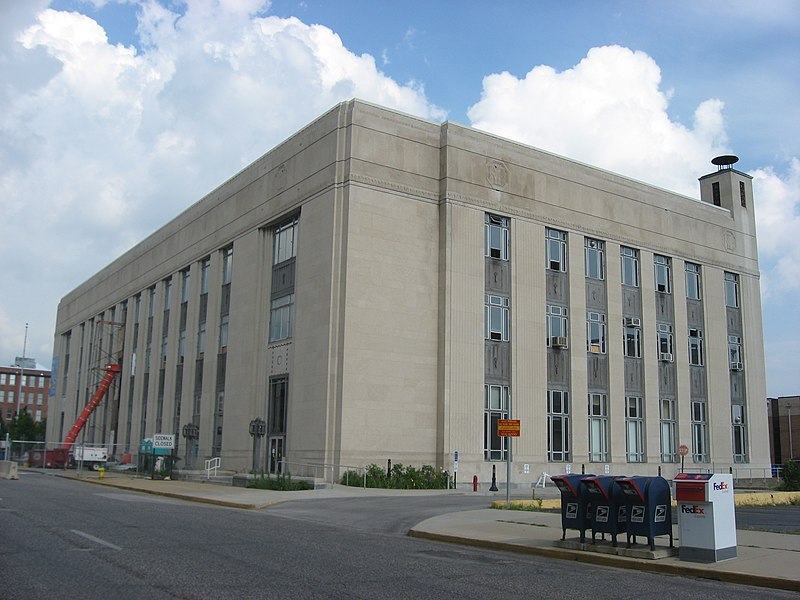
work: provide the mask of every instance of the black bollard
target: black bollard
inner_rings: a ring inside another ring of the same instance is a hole
[[[392,466],[391,459],[388,459],[387,462],[387,478],[391,478]]]
[[[662,475],[662,468],[659,464],[658,471],[658,476],[661,477]]]
[[[493,465],[492,468],[493,469],[492,474],[492,482],[491,486],[489,490],[494,492],[499,491],[497,487],[496,480],[496,465]]]
[[[584,474],[585,474],[585,464],[582,464],[582,468],[581,473]]]

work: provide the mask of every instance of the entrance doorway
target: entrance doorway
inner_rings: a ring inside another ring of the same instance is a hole
[[[268,438],[268,452],[267,461],[269,474],[275,474],[282,473],[282,465],[281,461],[284,455],[285,437],[283,436],[272,436]]]

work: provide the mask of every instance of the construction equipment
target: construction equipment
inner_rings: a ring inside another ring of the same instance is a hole
[[[97,389],[91,399],[84,408],[62,444],[62,448],[69,450],[90,416],[102,401],[115,378],[121,371],[121,365],[112,363],[106,365],[103,369],[105,373]]]

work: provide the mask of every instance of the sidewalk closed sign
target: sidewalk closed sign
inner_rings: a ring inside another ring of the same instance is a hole
[[[520,437],[520,420],[498,419],[497,424],[497,435],[500,437]]]
[[[175,436],[172,434],[153,434],[153,448],[160,448],[173,449],[175,446]]]

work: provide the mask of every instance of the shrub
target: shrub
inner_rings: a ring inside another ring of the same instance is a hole
[[[366,469],[366,487],[373,488],[396,489],[444,489],[448,487],[448,474],[429,465],[425,465],[418,469],[413,466],[405,466],[400,463],[392,465],[391,476],[388,476],[386,470],[374,464],[370,464]],[[364,474],[354,471],[347,471],[342,476],[340,481],[341,485],[348,485],[360,487],[364,485]]]
[[[283,474],[277,474],[274,479],[269,475],[262,472],[261,475],[248,482],[247,487],[250,488],[266,490],[287,491],[309,490],[314,488],[308,482],[300,480],[291,480],[291,473]]]
[[[783,491],[800,491],[800,461],[791,460],[783,465],[781,479],[782,477],[782,483],[779,489]]]

